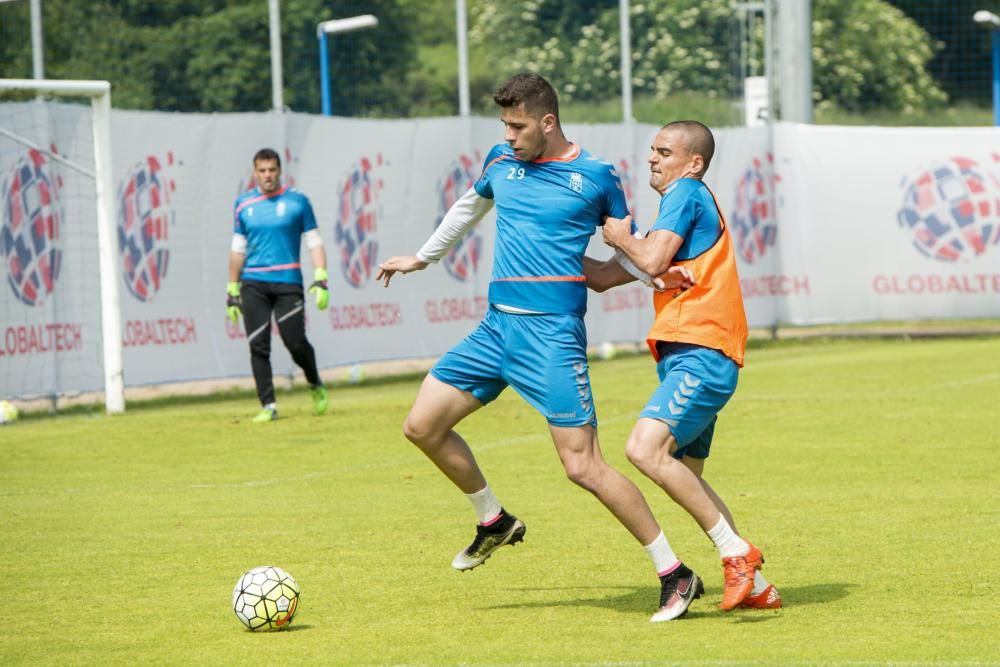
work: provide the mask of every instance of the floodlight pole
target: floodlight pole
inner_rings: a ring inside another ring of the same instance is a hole
[[[619,0],[620,48],[620,62],[623,122],[627,124],[634,121],[632,89],[631,48],[630,14],[629,7],[629,0]]]
[[[41,0],[30,0],[30,12],[32,55],[32,73],[33,79],[38,80],[44,79],[44,58],[43,41]],[[17,0],[0,0],[0,3],[13,2]]]
[[[1000,30],[992,30],[992,86],[994,113],[994,122],[995,126],[1000,126]]]
[[[269,21],[272,93],[272,104],[273,110],[279,112],[283,110],[283,77],[282,54],[281,29],[279,0],[269,0]]]
[[[33,78],[37,80],[44,79],[44,61],[43,40],[42,21],[41,0],[31,0],[30,4],[31,24],[32,48],[33,59]]]
[[[319,43],[321,98],[322,114],[328,116],[332,116],[332,106],[329,74],[328,51],[328,44],[327,35],[347,32],[378,26],[378,19],[374,15],[366,14],[343,19],[338,19],[321,22],[317,26],[317,36]]]
[[[467,14],[465,0],[456,0],[456,32],[458,59],[459,115],[465,117],[470,116],[470,95],[467,38]]]
[[[974,21],[983,27],[991,30],[992,48],[992,96],[995,126],[1000,126],[1000,17],[993,13],[985,10],[978,10],[973,17]]]

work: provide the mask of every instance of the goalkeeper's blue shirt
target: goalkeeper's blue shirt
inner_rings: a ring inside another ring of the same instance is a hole
[[[300,253],[302,233],[318,228],[312,208],[307,196],[284,185],[276,192],[265,195],[255,188],[239,196],[234,204],[234,232],[243,235],[247,240],[245,260],[240,279],[269,282],[302,284]]]
[[[524,161],[517,158],[507,143],[493,146],[485,160],[482,174],[473,187],[480,196],[494,200],[497,220],[493,271],[488,297],[490,303],[539,313],[583,316],[586,312],[587,290],[582,268],[583,258],[590,238],[606,216],[624,218],[628,212],[622,185],[613,166],[574,145],[572,156]]]

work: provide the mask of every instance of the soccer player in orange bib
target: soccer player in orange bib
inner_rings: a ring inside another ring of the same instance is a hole
[[[598,291],[633,280],[623,266],[655,277],[681,266],[689,278],[690,286],[653,293],[655,320],[646,338],[661,380],[638,419],[626,445],[627,457],[640,471],[662,488],[697,521],[718,549],[722,561],[725,583],[721,608],[728,611],[737,607],[780,608],[781,596],[759,573],[764,560],[762,552],[737,533],[731,511],[702,475],[711,446],[717,415],[736,390],[738,370],[743,364],[748,331],[732,243],[725,220],[714,197],[702,180],[715,151],[714,137],[708,127],[697,121],[676,121],[663,126],[657,134],[649,158],[651,186],[661,195],[658,215],[649,232],[643,238],[632,234],[632,220],[608,218],[603,228],[604,240],[629,262],[613,259],[603,263],[588,258],[584,264],[589,286]],[[701,579],[674,556],[663,592],[674,601],[664,606],[687,605],[704,591]],[[661,547],[674,554],[664,538]]]

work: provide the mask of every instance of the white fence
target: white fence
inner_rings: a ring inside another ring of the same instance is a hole
[[[125,386],[249,375],[249,361],[242,329],[225,319],[224,292],[234,197],[250,183],[252,154],[267,145],[283,153],[285,179],[311,198],[330,259],[331,308],[326,312],[308,309],[308,331],[321,367],[440,354],[470,330],[484,311],[492,257],[493,219],[486,218],[447,260],[419,274],[398,277],[388,290],[373,280],[379,259],[418,250],[448,205],[479,173],[484,155],[503,135],[496,119],[359,120],[291,114],[192,115],[115,111],[112,118],[121,264]],[[851,129],[779,124],[773,128],[718,130],[718,148],[708,177],[734,232],[749,318],[752,326],[922,318],[1000,317],[1000,129]],[[48,206],[59,213],[61,225],[41,239],[59,251],[61,266],[48,272],[36,299],[24,298],[22,280],[12,279],[14,252],[0,244],[6,285],[0,287],[0,396],[41,396],[99,389],[99,296],[71,285],[95,271],[94,242],[75,241],[97,235],[92,203],[58,198],[78,176],[49,161],[35,168],[64,183]],[[567,126],[567,136],[618,166],[641,228],[649,227],[657,210],[657,196],[647,185],[646,157],[655,126]],[[591,297],[587,322],[591,342],[642,340],[651,317],[650,297],[643,288],[628,286]],[[26,194],[16,183],[28,151],[0,139],[1,231],[12,241],[27,240],[24,229],[13,230],[10,201]],[[89,140],[87,122],[39,123],[34,141],[61,149]],[[293,372],[293,364],[279,343],[273,355],[276,374]],[[86,113],[81,107],[53,105],[55,117]],[[22,105],[2,104],[0,128]],[[591,243],[591,255],[608,256],[598,237]]]

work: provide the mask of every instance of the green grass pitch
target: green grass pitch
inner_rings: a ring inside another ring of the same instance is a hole
[[[694,523],[625,461],[623,443],[655,380],[652,360],[643,355],[591,365],[605,456],[643,489],[676,550],[706,581],[707,592],[681,621],[648,624],[658,598],[658,583],[645,553],[593,498],[566,480],[540,417],[511,391],[461,426],[498,496],[528,524],[526,539],[470,573],[453,572],[449,561],[472,537],[475,518],[469,505],[400,433],[419,380],[382,381],[331,390],[331,414],[313,418],[304,390],[280,396],[283,419],[265,426],[249,423],[257,405],[250,395],[132,405],[127,414],[113,418],[83,414],[28,419],[0,430],[0,609],[0,664],[232,664],[591,665],[835,663],[1000,663],[1000,453],[1000,337],[960,340],[815,342],[752,349],[736,395],[722,414],[706,476],[729,502],[741,529],[768,557],[764,572],[780,589],[787,607],[779,611],[719,611],[722,575],[715,551]],[[301,610],[287,633],[255,634],[244,631],[230,608],[231,589],[243,570],[273,563],[291,572],[302,588]]]

